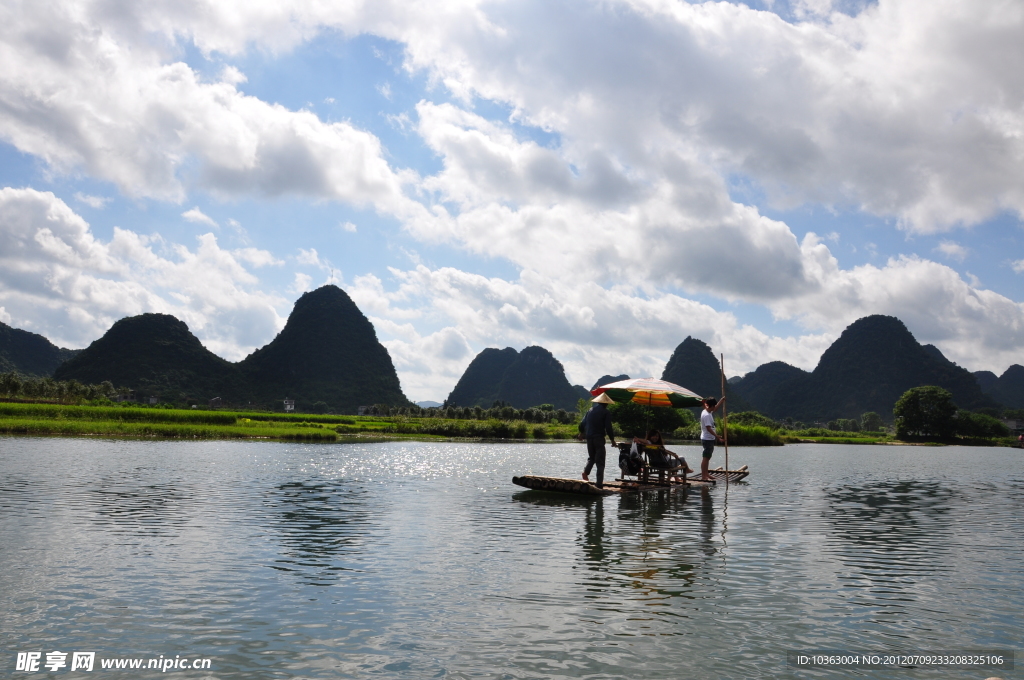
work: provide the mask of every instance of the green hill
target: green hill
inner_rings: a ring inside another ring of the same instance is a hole
[[[721,371],[719,362],[708,345],[702,341],[689,336],[677,346],[665,367],[661,379],[684,387],[703,397],[714,396],[721,396]]]
[[[585,388],[570,385],[565,375],[563,366],[549,351],[541,347],[531,346],[518,353],[512,348],[503,349],[487,348],[474,358],[446,400],[446,405],[490,407],[495,401],[502,401],[521,409],[546,403],[568,410],[575,410],[577,401],[586,393]]]
[[[709,346],[701,340],[689,336],[677,346],[665,367],[661,379],[686,388],[703,397],[718,397],[722,395],[721,364]],[[750,405],[734,388],[734,382],[726,384],[727,405],[728,411],[736,412],[750,409]]]
[[[986,392],[1005,407],[1019,409],[1024,407],[1024,366],[1013,364],[1005,372],[994,381]]]
[[[498,387],[507,369],[514,363],[518,356],[518,352],[510,346],[500,350],[496,348],[485,348],[470,363],[446,400],[444,404],[455,406],[480,406],[484,408],[490,408],[494,401],[498,400]]]
[[[166,400],[207,399],[218,396],[235,403],[246,396],[247,391],[235,366],[206,349],[182,321],[171,315],[148,313],[119,320],[100,338],[56,370],[53,377],[57,380],[77,380],[82,383],[93,384],[109,381],[118,387],[128,387],[144,395],[157,395]]]
[[[775,361],[762,365],[732,385],[735,391],[745,399],[750,406],[750,410],[754,410],[774,418],[794,417],[800,419],[790,404],[785,401],[786,395],[801,394],[807,391],[811,382],[811,373],[780,361]]]
[[[380,403],[403,406],[410,405],[401,390],[394,366],[386,349],[378,341],[373,327],[345,292],[335,286],[326,286],[301,296],[280,335],[237,365],[220,358],[205,348],[182,321],[165,314],[145,314],[120,320],[101,338],[59,368],[53,377],[60,380],[74,379],[84,383],[97,383],[107,380],[146,395],[155,394],[166,400],[194,399],[202,402],[218,396],[230,404],[281,408],[284,397],[295,399],[298,411],[309,410],[316,402],[324,402],[331,411],[354,414],[359,406]]]
[[[969,409],[996,405],[993,399],[983,394],[974,375],[945,358],[936,347],[920,345],[902,322],[894,317],[876,315],[863,318],[851,324],[822,356],[817,367],[809,374],[780,362],[763,366],[736,383],[736,391],[749,402],[752,408],[774,418],[790,417],[807,422],[823,422],[837,418],[859,418],[864,412],[873,411],[888,419],[895,403],[906,390],[917,386],[936,385],[949,390],[958,406]]]
[[[630,379],[630,376],[624,374],[616,376],[605,375],[598,379],[591,388],[591,391],[602,385]]]
[[[373,326],[344,291],[331,284],[301,295],[284,328],[272,342],[248,356],[238,365],[248,381],[253,401],[268,403],[287,396],[295,398],[299,409],[310,408],[315,401],[323,401],[336,412],[355,412],[360,405],[384,404],[404,406],[411,405],[402,392],[397,374],[388,352],[378,340]]]
[[[47,338],[32,332],[14,328],[0,322],[0,373],[16,373],[24,377],[34,377],[38,378],[51,376],[60,364],[78,354],[81,350],[75,350],[60,348],[52,344]]]

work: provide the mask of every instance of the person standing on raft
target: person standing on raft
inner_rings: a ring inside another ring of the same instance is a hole
[[[723,438],[717,434],[713,413],[723,405],[726,397],[723,396],[721,400],[710,397],[703,399],[704,410],[700,415],[701,437],[703,448],[701,467],[701,481],[707,481],[711,480],[709,473],[709,465],[715,446],[716,441],[725,443]]]
[[[589,474],[596,465],[597,471],[596,487],[603,488],[603,477],[606,459],[605,434],[609,437],[612,447],[616,446],[610,413],[606,405],[614,402],[605,392],[591,400],[594,404],[584,416],[579,425],[580,436],[585,438],[587,446],[588,460],[582,475],[583,481],[589,481]]]

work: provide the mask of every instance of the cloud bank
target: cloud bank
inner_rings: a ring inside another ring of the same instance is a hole
[[[965,279],[949,264],[964,261],[972,250],[948,238],[933,252],[948,264],[893,252],[884,264],[842,268],[822,239],[763,215],[764,209],[812,205],[885,217],[909,235],[963,231],[1003,214],[1024,215],[1024,19],[1020,2],[882,0],[845,15],[827,1],[795,2],[786,16],[726,2],[692,4],[666,0],[621,0],[609,2],[461,1],[418,6],[400,2],[112,2],[77,0],[40,5],[16,4],[0,8],[0,138],[58,174],[81,174],[112,185],[124,198],[176,203],[185,219],[204,228],[218,225],[191,201],[196,194],[226,201],[272,201],[287,197],[365,208],[392,219],[414,240],[514,264],[516,281],[448,267],[391,268],[390,277],[357,274],[346,284],[392,350],[406,389],[418,397],[441,398],[476,351],[485,346],[542,344],[552,349],[579,383],[605,372],[658,373],[674,345],[690,334],[729,354],[736,373],[777,358],[809,369],[846,324],[869,313],[893,314],[965,367],[1001,371],[1024,350],[1024,306]],[[235,359],[273,337],[285,299],[316,284],[309,274],[295,271],[290,287],[275,292],[254,271],[281,267],[290,255],[254,248],[226,251],[207,233],[192,248],[118,227],[109,243],[96,240],[85,221],[52,193],[8,187],[0,195],[0,237],[4,244],[0,296],[4,316],[73,346],[96,338],[119,315],[155,310],[178,314],[216,351]],[[327,33],[379,36],[402,46],[406,73],[428,75],[432,88],[400,119],[442,166],[431,174],[395,166],[377,136],[345,120],[332,122],[242,93],[245,74],[230,61],[256,50],[279,55]],[[731,305],[757,305],[804,330],[793,337],[773,337],[740,320]],[[215,78],[204,77],[181,59],[186,44],[224,65]],[[353,222],[334,220],[326,230],[338,237],[357,231]],[[80,193],[80,203],[101,210],[108,199]],[[304,251],[295,262],[320,262],[316,251]],[[496,118],[484,104],[500,104],[510,114]]]

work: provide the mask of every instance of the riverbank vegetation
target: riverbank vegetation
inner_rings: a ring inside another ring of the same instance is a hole
[[[384,415],[348,416],[186,409],[151,408],[134,405],[67,405],[56,403],[10,403],[0,403],[0,434],[109,436],[204,439],[263,439],[329,442],[348,437],[424,437],[502,439],[566,440],[576,435],[576,423],[561,423],[554,419],[544,423],[500,419],[464,420],[433,417],[413,418],[406,415]]]
[[[9,394],[5,403],[0,403],[0,433],[10,434],[223,439],[264,439],[330,442],[349,437],[508,439],[542,441],[570,440],[577,435],[577,424],[591,404],[582,398],[573,412],[545,405],[519,410],[497,401],[489,410],[479,407],[390,407],[380,404],[370,407],[366,415],[355,416],[324,413],[294,413],[172,407],[167,404],[143,405],[128,401],[117,403],[108,398],[119,393],[109,383],[89,386],[57,382],[47,379],[16,382],[0,376],[0,392]],[[777,421],[756,412],[729,413],[728,435],[731,446],[774,446],[806,442],[854,444],[951,443],[974,445],[1012,445],[1016,441],[1004,424],[992,414],[958,410],[946,390],[926,386],[908,391],[895,406],[895,426],[886,426],[878,413],[864,413],[860,419],[840,419],[812,426],[790,420]],[[623,440],[653,428],[660,430],[669,442],[682,443],[699,441],[700,430],[695,411],[684,409],[648,408],[632,403],[610,405],[616,436]],[[720,434],[725,430],[720,418],[716,418]],[[12,392],[22,396],[21,400],[12,399]]]

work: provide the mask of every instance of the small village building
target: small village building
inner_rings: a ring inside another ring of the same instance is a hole
[[[221,397],[216,397],[209,400],[208,404],[210,408],[216,408],[221,407],[223,402]]]
[[[285,398],[283,402],[285,412],[294,412],[295,408],[295,400],[291,399]]]

